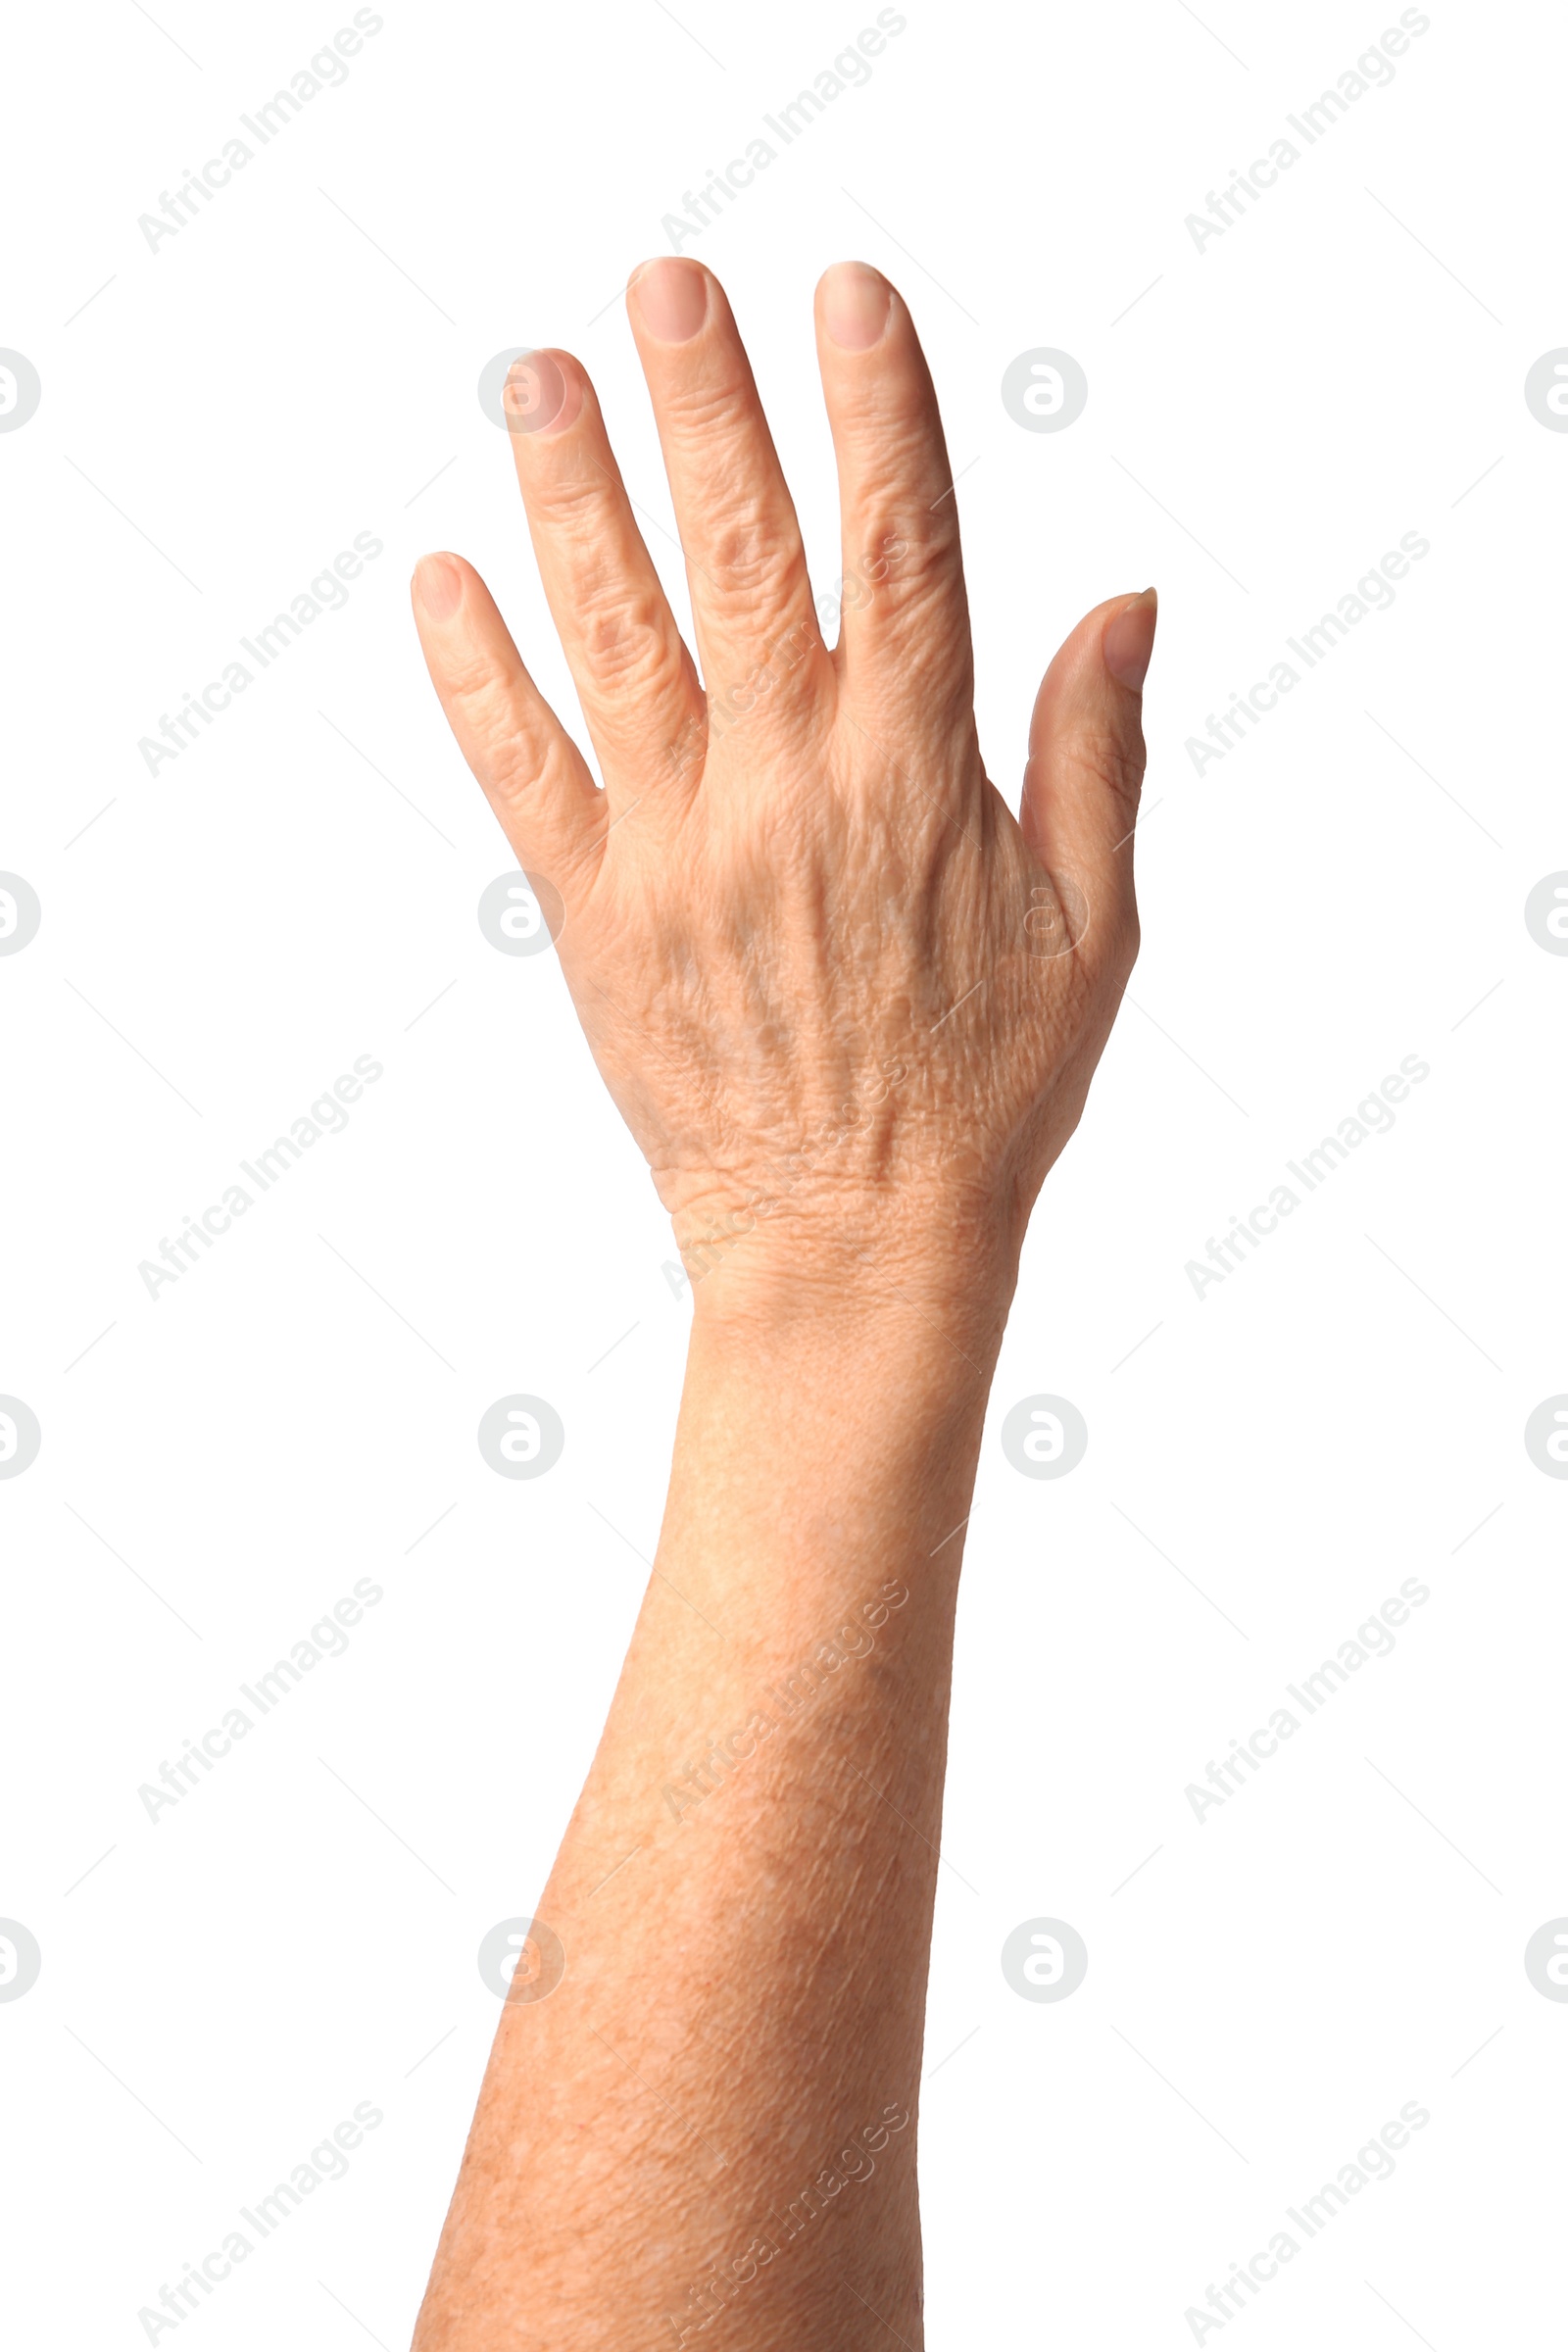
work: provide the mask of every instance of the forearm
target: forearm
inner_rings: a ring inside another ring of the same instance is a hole
[[[913,2119],[936,1875],[956,1590],[986,1396],[1029,1208],[1076,1121],[1137,948],[1131,863],[1143,756],[1139,704],[1156,620],[1152,591],[1098,607],[1057,653],[1036,696],[1017,817],[989,779],[977,733],[953,471],[909,312],[878,271],[846,263],[824,277],[814,306],[818,357],[839,476],[845,592],[837,646],[822,641],[799,523],[723,290],[696,262],[666,258],[639,271],[627,293],[687,564],[696,646],[685,647],[620,478],[592,383],[566,352],[524,354],[508,374],[507,418],[531,536],[604,783],[542,697],[479,576],[446,555],[420,564],[415,612],[442,706],[518,858],[517,899],[538,880],[556,904],[551,935],[597,1062],[643,1151],[689,1265],[704,1261],[666,1519],[655,1570],[598,1754],[539,1907],[556,1971],[513,1985],[416,2337],[422,2352],[632,2352],[704,2338],[713,2352],[858,2352],[922,2343]]]
[[[914,2116],[940,1819],[955,1595],[1000,1312],[962,1318],[956,1339],[922,1308],[895,1299],[854,1317],[796,1315],[776,1334],[697,1316],[665,1520],[651,1583],[598,1754],[538,1910],[564,1947],[565,1975],[548,2000],[507,2004],[421,2325],[420,2352],[465,2352],[493,2344],[670,2346],[729,2308],[711,2342],[841,2351],[896,2330],[920,2343]]]

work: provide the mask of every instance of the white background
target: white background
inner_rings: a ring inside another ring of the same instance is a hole
[[[1564,959],[1526,933],[1526,892],[1568,861],[1559,722],[1567,443],[1525,407],[1526,368],[1568,337],[1560,229],[1564,23],[1544,11],[1433,5],[1429,31],[1237,224],[1199,251],[1184,221],[1398,19],[1375,0],[1022,9],[914,1],[865,87],[850,90],[687,248],[720,270],[746,333],[824,588],[837,541],[808,304],[819,270],[847,252],[885,267],[911,300],[941,391],[963,514],[988,763],[1012,793],[1037,674],[1091,603],[1158,582],[1140,965],[1079,1134],[1046,1189],[1004,1349],[968,1542],[922,2127],[932,2345],[1191,2343],[1185,2313],[1410,2100],[1431,2123],[1221,2333],[1261,2347],[1523,2344],[1559,2301],[1565,2008],[1526,1981],[1525,1940],[1567,1907],[1561,1754],[1565,1485],[1526,1457],[1525,1416],[1568,1384],[1560,1232]],[[478,932],[477,896],[511,860],[427,688],[406,604],[416,555],[451,545],[481,565],[551,699],[575,712],[478,370],[503,346],[564,342],[591,368],[670,594],[685,603],[657,446],[617,291],[674,208],[876,17],[843,0],[770,11],[637,0],[573,12],[391,2],[352,68],[156,252],[136,224],[351,17],[303,0],[255,11],[100,3],[16,24],[0,160],[12,246],[0,337],[40,371],[38,414],[1,441],[9,688],[0,861],[40,895],[39,935],[0,967],[8,1123],[1,1385],[39,1416],[39,1458],[0,1489],[7,1827],[0,1907],[39,1939],[39,1982],[1,2011],[10,2335],[32,2347],[144,2343],[137,2315],[364,2100],[384,2124],[176,2332],[193,2346],[406,2344],[498,2011],[474,1959],[492,1923],[532,1908],[602,1721],[658,1527],[687,1320],[662,1213],[591,1067],[553,956],[504,957]],[[363,1054],[385,1071],[330,1136],[156,1300],[138,1265]],[[1185,1267],[1408,1054],[1431,1077],[1240,1270],[1197,1298]],[[331,612],[156,777],[136,746],[363,531],[385,550]],[[1184,745],[1408,531],[1431,552],[1247,741],[1198,776]],[[1431,1598],[1252,1781],[1200,1822],[1183,1792],[1410,1576]],[[349,1641],[156,1824],[136,1793],[364,1577],[383,1591]],[[1068,1396],[1088,1418],[1088,1457],[1059,1484],[1017,1476],[997,1442],[1005,1408],[1036,1391]],[[556,1403],[566,1451],[536,1484],[496,1479],[473,1442],[483,1407],[518,1389]],[[1000,1973],[1004,1935],[1038,1914],[1077,1926],[1091,1966],[1070,2001],[1024,2003]],[[999,397],[1006,364],[1039,345],[1079,358],[1090,404],[1065,433],[1021,431]]]

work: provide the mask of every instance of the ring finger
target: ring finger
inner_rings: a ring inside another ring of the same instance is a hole
[[[514,364],[504,394],[517,475],[542,582],[612,804],[627,805],[659,782],[682,773],[703,721],[703,697],[694,666],[632,512],[587,372],[566,353],[542,349]]]

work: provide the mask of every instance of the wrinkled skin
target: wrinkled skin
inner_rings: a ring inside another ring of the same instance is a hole
[[[481,579],[460,559],[426,558],[415,579],[414,610],[429,669],[456,737],[559,931],[560,957],[595,1059],[647,1159],[693,1276],[728,1304],[835,1280],[848,1252],[941,1294],[979,1264],[1013,1265],[1032,1200],[1075,1125],[1137,949],[1131,848],[1143,763],[1139,695],[1153,631],[1153,596],[1120,597],[1089,613],[1054,660],[1037,697],[1019,816],[986,776],[972,711],[973,669],[952,476],[930,378],[906,305],[876,272],[841,264],[816,294],[817,350],[840,475],[844,612],[839,644],[822,643],[794,509],[723,290],[698,263],[654,263],[632,281],[627,304],[656,413],[689,579],[703,687],[651,562],[585,372],[564,352],[536,353],[514,368],[506,396],[516,466],[539,567],[604,782],[538,693]]]
[[[482,582],[456,558],[426,558],[413,596],[426,660],[456,736],[559,930],[559,954],[593,1053],[654,1173],[695,1284],[695,1309],[659,1550],[598,1750],[537,1907],[567,1959],[549,1999],[506,2002],[416,2337],[419,2352],[619,2352],[699,2342],[716,2352],[857,2352],[924,2342],[915,2135],[956,1596],[987,1401],[1030,1203],[1075,1124],[1136,950],[1131,865],[1153,597],[1120,598],[1091,612],[1053,661],[1037,698],[1019,816],[987,779],[977,739],[954,487],[929,378],[904,303],[877,273],[840,264],[816,291],[818,353],[841,481],[844,619],[836,649],[821,641],[793,510],[722,290],[696,263],[666,260],[635,277],[627,303],[658,419],[694,609],[700,680],[647,554],[583,370],[564,353],[534,353],[510,381],[513,445],[537,560],[604,783],[540,698]],[[518,1800],[540,1801],[524,1753]]]

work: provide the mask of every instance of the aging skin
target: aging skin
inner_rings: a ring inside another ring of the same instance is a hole
[[[1152,591],[1098,606],[1055,655],[1037,693],[1018,815],[987,777],[977,738],[956,504],[934,393],[907,308],[875,270],[840,263],[816,290],[816,349],[838,466],[846,600],[839,645],[822,643],[796,517],[725,294],[705,268],[682,258],[639,270],[626,302],[656,416],[690,582],[697,659],[684,645],[628,503],[588,376],[565,352],[535,353],[508,383],[514,458],[535,555],[604,783],[539,694],[482,580],[456,556],[425,557],[412,593],[424,658],[455,735],[522,866],[561,897],[561,961],[596,1062],[647,1158],[695,1285],[689,1357],[659,1555],[595,1760],[537,1908],[565,1956],[527,1955],[499,2028],[415,2338],[416,2352],[650,2352],[698,2342],[722,2352],[878,2352],[923,2345],[915,2121],[956,1590],[984,1411],[1031,1204],[1075,1126],[1137,950],[1131,843],[1144,762],[1140,698],[1156,623]]]

